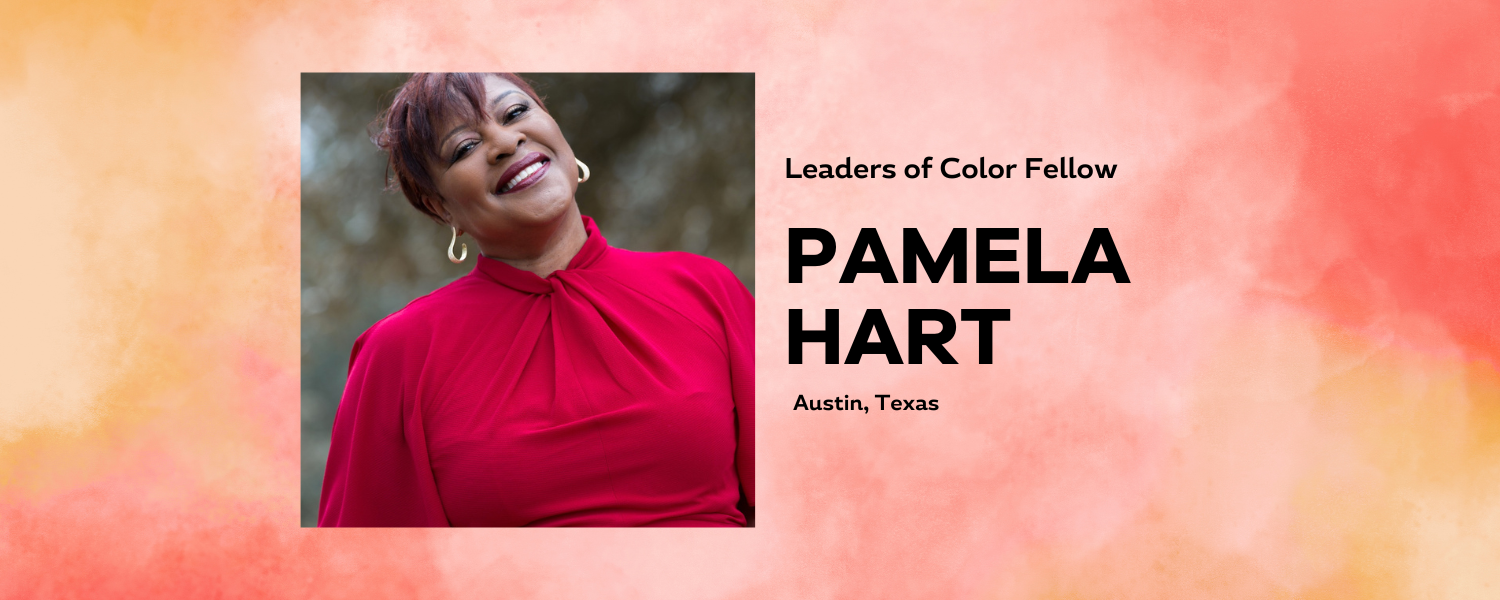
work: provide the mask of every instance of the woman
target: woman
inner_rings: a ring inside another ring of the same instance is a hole
[[[479,255],[474,271],[378,322],[355,341],[344,394],[336,416],[320,506],[319,526],[744,526],[748,522],[740,507],[754,506],[753,301],[745,287],[721,264],[686,253],[638,253],[609,247],[592,220],[580,214],[573,192],[589,175],[530,86],[511,74],[416,74],[399,89],[376,137],[404,194],[415,208],[452,229],[452,239],[471,235]],[[467,243],[458,254],[450,243],[449,260],[467,258]]]

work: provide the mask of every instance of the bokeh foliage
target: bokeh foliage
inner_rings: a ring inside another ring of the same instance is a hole
[[[398,191],[385,191],[385,157],[368,138],[371,125],[409,74],[303,74],[301,83],[302,405],[302,524],[314,526],[332,424],[347,372],[347,362],[354,339],[374,322],[416,298],[468,273],[476,260],[472,242],[467,263],[453,266],[444,255],[451,232],[412,208]],[[527,74],[577,156],[591,167],[593,177],[579,187],[577,200],[582,212],[595,218],[607,240],[614,246],[642,251],[680,250],[709,256],[728,266],[754,291],[754,80],[751,74]]]

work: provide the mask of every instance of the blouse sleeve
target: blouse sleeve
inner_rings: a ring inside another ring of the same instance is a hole
[[[754,299],[744,285],[727,269],[722,269],[728,280],[723,284],[727,288],[725,313],[732,391],[735,407],[737,428],[736,467],[745,496],[750,506],[755,506],[755,356],[754,330],[755,326]]]
[[[357,339],[351,354],[349,376],[335,418],[319,510],[319,527],[368,527],[375,526],[410,527],[449,526],[430,467],[415,382],[423,364],[418,351],[390,331],[380,331],[381,322]]]

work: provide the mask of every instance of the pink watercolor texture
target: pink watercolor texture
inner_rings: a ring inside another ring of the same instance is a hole
[[[194,3],[166,0],[0,8],[0,98],[10,133],[0,155],[11,215],[0,228],[6,289],[0,411],[0,597],[984,598],[989,599],[1491,598],[1500,588],[1500,142],[1500,6],[1493,2],[996,1],[699,3]],[[306,71],[754,71],[756,84],[757,527],[744,530],[319,530],[298,528],[299,74]],[[949,347],[957,364],[891,364],[879,353],[852,364],[824,364],[821,344],[807,344],[805,364],[788,364],[790,310],[820,328],[824,309],[840,309],[844,355],[866,310],[881,309],[905,357],[909,309],[1009,309],[1010,321],[994,323],[993,364],[980,364],[978,324],[960,321]],[[903,228],[917,228],[934,250],[952,228],[969,230],[969,282],[884,283],[876,272],[838,281],[861,228],[877,229],[900,277]],[[786,163],[920,163],[927,157],[1020,164],[1011,178],[788,179]],[[1073,272],[1094,228],[1108,228],[1131,282],[1096,273],[1085,283],[1025,283],[1026,229],[1043,231],[1042,266]],[[1022,283],[975,283],[972,243],[978,228],[1014,228]],[[800,412],[795,399],[843,396],[941,399],[939,411]],[[790,283],[789,228],[825,228],[838,244],[835,259]],[[1112,179],[1021,177],[1027,157],[1119,165]]]

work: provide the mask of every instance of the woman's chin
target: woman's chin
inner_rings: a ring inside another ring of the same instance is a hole
[[[552,177],[522,190],[501,195],[496,198],[512,216],[518,226],[539,225],[550,223],[569,214],[574,204],[571,188],[564,182],[557,182]]]

